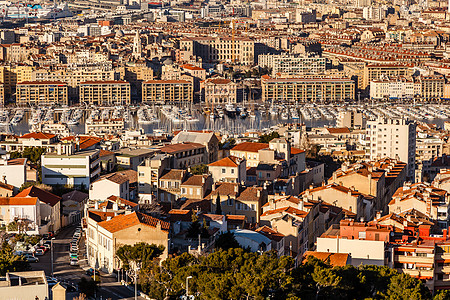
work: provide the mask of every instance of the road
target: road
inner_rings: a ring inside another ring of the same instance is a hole
[[[81,238],[79,255],[80,261],[80,266],[71,266],[69,263],[69,245],[76,227],[74,226],[64,228],[58,233],[53,241],[53,253],[54,257],[53,270],[53,276],[59,280],[75,284],[77,285],[82,277],[89,278],[85,273],[84,268],[88,268],[85,254],[84,235],[82,239]],[[97,293],[97,299],[109,299],[113,300],[122,299],[134,299],[134,292],[117,282],[117,279],[107,274],[100,274],[101,280],[99,291]],[[51,263],[51,254],[49,250],[44,256],[38,256],[39,262],[31,264],[33,270],[44,270],[47,276],[52,276]],[[69,300],[74,298],[79,293],[68,293],[66,299]],[[138,297],[138,299],[143,300],[143,297]]]

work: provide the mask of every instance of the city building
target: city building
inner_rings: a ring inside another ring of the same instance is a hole
[[[372,160],[384,158],[394,158],[407,163],[407,177],[414,179],[415,171],[416,134],[416,123],[413,121],[402,119],[395,119],[379,118],[375,120],[367,122],[367,132],[366,136],[367,142],[367,157]]]
[[[143,83],[142,88],[142,102],[147,103],[172,103],[193,102],[193,83],[185,80],[151,80]]]
[[[29,105],[33,106],[46,105],[68,105],[68,87],[67,83],[60,81],[27,81],[23,82],[17,83],[16,88],[16,103],[19,105]]]
[[[98,178],[100,173],[100,165],[99,150],[93,150],[91,151],[83,151],[70,155],[66,155],[46,154],[41,156],[42,176],[42,183],[50,185],[59,185],[80,186],[89,187],[91,182]]]
[[[237,84],[229,79],[219,78],[210,78],[201,82],[201,87],[203,95],[204,102],[208,105],[223,105],[229,103],[235,104],[237,101]]]
[[[91,105],[107,106],[118,105],[125,105],[130,104],[130,83],[125,81],[87,81],[79,84],[79,99],[80,103],[85,103]]]
[[[315,56],[308,56],[296,54],[287,54],[264,54],[258,56],[258,65],[263,68],[268,68],[272,70],[272,76],[277,77],[289,77],[305,75],[316,75],[325,73],[326,65],[326,58]]]
[[[271,78],[268,76],[262,76],[262,100],[268,102],[276,101],[299,102],[326,102],[352,100],[355,98],[355,84],[352,79],[339,78]]]

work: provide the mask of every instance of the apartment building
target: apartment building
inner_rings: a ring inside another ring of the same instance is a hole
[[[80,103],[84,103],[92,105],[108,106],[117,105],[130,105],[130,83],[125,81],[87,81],[80,83],[79,88],[79,99]]]
[[[229,156],[227,157],[212,163],[208,164],[208,171],[212,176],[215,182],[245,183],[247,174],[246,171],[246,159],[239,157]]]
[[[158,200],[158,192],[160,184],[159,180],[165,170],[170,169],[170,165],[171,159],[170,155],[166,154],[156,154],[152,157],[147,159],[143,162],[137,167],[138,175],[138,189],[141,196],[140,198],[144,198],[145,195],[154,195]]]
[[[88,264],[92,267],[100,266],[100,269],[104,272],[111,273],[121,267],[120,260],[117,259],[116,252],[120,246],[127,245],[133,245],[137,243],[142,242],[164,246],[164,252],[159,258],[163,260],[167,258],[170,246],[169,240],[169,236],[170,223],[158,219],[139,212],[128,212],[124,214],[115,215],[114,210],[108,209],[104,212],[100,212],[92,211],[88,212],[87,222],[86,238],[87,258]]]
[[[198,56],[207,62],[226,62],[231,63],[238,62],[245,65],[250,65],[254,64],[255,56],[255,42],[249,38],[245,38],[239,37],[235,38],[229,37],[195,37],[193,38],[185,38],[180,41],[180,52],[182,52],[183,57]]]
[[[244,215],[249,222],[254,223],[259,223],[262,212],[262,207],[267,201],[267,190],[261,187],[243,187],[238,183],[234,183],[222,182],[224,183],[219,183],[213,186],[213,190],[206,198],[211,200],[211,211],[213,212],[217,211],[217,199],[219,197],[222,214],[227,215]]]
[[[204,130],[200,132],[196,131],[186,131],[184,130],[176,133],[171,142],[172,144],[185,143],[191,142],[200,144],[205,145],[208,156],[208,163],[214,162],[218,160],[219,144],[219,139],[213,131],[206,131]]]
[[[16,88],[16,103],[19,105],[30,105],[34,106],[43,105],[68,105],[68,87],[67,83],[60,81],[27,81],[23,82],[17,83]]]
[[[349,188],[333,183],[326,185],[308,189],[300,194],[300,197],[306,202],[315,200],[318,201],[322,200],[328,203],[332,203],[333,205],[344,209],[356,214],[357,219],[361,219],[368,221],[372,219],[374,215],[375,197],[370,195],[360,193],[353,188]]]
[[[0,80],[0,105],[5,105],[5,92],[4,85]]]
[[[2,226],[6,226],[9,224],[18,220],[26,220],[28,225],[25,231],[28,234],[40,234],[39,228],[41,224],[40,207],[38,198],[34,197],[29,198],[23,197],[0,197],[0,223]]]
[[[332,177],[328,181],[328,183],[334,183],[357,191],[366,195],[370,195],[376,197],[374,208],[375,210],[387,212],[388,208],[388,204],[392,196],[399,187],[403,185],[404,181],[406,180],[407,172],[406,164],[400,161],[393,159],[382,159],[373,161],[352,164],[344,163],[341,168],[334,172]]]
[[[91,151],[84,151],[71,155],[64,155],[46,154],[41,156],[42,174],[42,183],[50,185],[63,185],[78,186],[82,185],[89,188],[91,182],[98,178],[100,173],[100,159],[99,154],[100,150],[93,150]]]
[[[432,75],[428,76],[419,76],[417,79],[421,89],[421,99],[425,101],[441,99],[444,95],[445,77],[441,75]]]
[[[449,202],[450,199],[447,191],[422,182],[413,184],[406,183],[401,187],[398,188],[389,204],[389,212],[401,213],[412,208],[422,213],[432,220],[436,221],[440,228],[444,229],[448,228],[448,221],[450,209]]]
[[[364,66],[362,85],[361,87],[364,89],[368,87],[371,81],[378,80],[383,77],[394,78],[404,77],[409,78],[413,73],[413,69],[408,66],[404,65],[396,64],[368,64]]]
[[[221,78],[210,78],[201,82],[201,88],[204,100],[207,105],[213,105],[231,103],[237,103],[237,84],[229,79]]]
[[[383,158],[393,158],[407,163],[407,177],[413,179],[415,170],[416,135],[416,123],[413,121],[402,119],[395,119],[379,118],[376,120],[367,122],[366,148],[367,157],[373,160]]]
[[[275,79],[268,76],[263,76],[261,81],[262,85],[262,99],[267,102],[276,101],[303,102],[328,101],[342,101],[354,99],[355,95],[355,84],[353,80],[344,78],[279,78]]]
[[[258,65],[263,68],[265,67],[272,70],[272,76],[287,77],[291,77],[295,76],[304,75],[324,74],[326,67],[326,58],[315,56],[310,56],[295,54],[288,54],[284,53],[282,54],[264,54],[258,56]]]
[[[8,96],[15,92],[17,82],[30,81],[36,81],[32,77],[33,67],[27,66],[0,66],[0,82],[3,83],[5,95]]]
[[[197,143],[179,143],[177,144],[167,145],[158,149],[161,151],[159,152],[171,155],[171,165],[173,168],[184,169],[200,164],[204,164],[208,162],[208,154],[204,145]]]
[[[390,78],[382,77],[381,79],[377,80],[370,81],[370,99],[397,99],[412,98],[416,95],[420,94],[420,85],[416,85],[413,79],[401,78]]]
[[[145,103],[151,102],[154,103],[168,103],[193,102],[193,83],[188,81],[182,80],[151,80],[143,83],[142,94],[142,102]]]

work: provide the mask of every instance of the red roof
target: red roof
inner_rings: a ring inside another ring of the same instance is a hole
[[[58,81],[25,81],[17,83],[17,85],[63,85],[67,86],[68,85],[66,82]]]
[[[57,136],[54,134],[38,132],[34,132],[30,133],[28,133],[18,138],[29,139],[51,139]]]
[[[294,155],[299,154],[305,152],[304,150],[298,148],[292,147],[291,148],[291,155]]]
[[[97,84],[95,85],[104,84],[125,84],[129,85],[129,82],[125,81],[114,81],[108,80],[106,81],[89,81],[81,82],[80,85],[87,84]]]
[[[265,149],[269,147],[269,145],[265,143],[261,143],[243,142],[245,143],[241,143],[233,147],[231,150],[237,151],[252,152],[257,152],[260,150]]]
[[[14,206],[21,205],[36,205],[38,200],[38,198],[36,197],[19,197],[15,196],[17,197],[0,197],[0,206],[11,205],[16,205]]]
[[[35,186],[31,186],[18,194],[14,197],[37,197],[39,200],[52,206],[56,205],[61,199],[62,198],[58,196],[39,188]]]
[[[145,225],[156,228],[159,223],[162,231],[168,232],[170,227],[170,223],[169,223],[139,212],[135,212],[123,215],[119,215],[114,217],[110,220],[104,221],[97,224],[112,233],[137,225]]]
[[[237,167],[238,165],[238,158],[234,156],[230,156],[225,158],[224,158],[215,162],[208,164],[208,166],[212,166],[227,167]]]

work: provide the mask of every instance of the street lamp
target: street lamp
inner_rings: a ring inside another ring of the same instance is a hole
[[[139,266],[136,266],[135,272],[134,276],[135,275],[135,300],[137,300],[137,282],[138,274],[140,270]]]
[[[53,240],[55,240],[55,237],[51,238],[51,276],[54,277],[53,259]]]
[[[188,287],[189,279],[190,279],[194,278],[192,276],[188,276],[187,278],[186,276],[186,297],[189,297]]]

